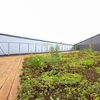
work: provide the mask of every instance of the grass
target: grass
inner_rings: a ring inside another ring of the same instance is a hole
[[[23,63],[22,74],[20,78],[21,85],[19,87],[18,96],[17,100],[100,100],[100,52],[94,52],[91,48],[79,51],[80,52],[75,52],[59,54],[58,51],[59,47],[57,46],[55,47],[51,47],[50,49],[50,53],[44,56],[38,56],[31,54],[30,53],[30,57],[25,58]]]

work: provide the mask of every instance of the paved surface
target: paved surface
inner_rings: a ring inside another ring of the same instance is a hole
[[[22,66],[22,62],[24,57],[23,55],[19,56],[12,56],[0,57],[0,100],[16,100],[17,94],[17,87],[19,84],[19,75],[21,74],[21,70],[20,70]]]

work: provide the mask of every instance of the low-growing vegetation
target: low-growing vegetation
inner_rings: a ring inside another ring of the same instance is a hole
[[[25,58],[23,63],[22,74],[20,77],[20,81],[21,85],[18,88],[18,93],[17,100],[100,100],[100,52],[94,52],[92,49],[92,48],[87,49],[76,52],[64,53],[58,53],[59,47],[57,46],[55,47],[51,47],[50,49],[50,53],[49,53],[46,55],[42,56],[31,54],[30,53],[30,57]]]

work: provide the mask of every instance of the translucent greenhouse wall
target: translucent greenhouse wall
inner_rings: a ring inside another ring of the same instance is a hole
[[[27,54],[31,52],[34,53],[40,53],[49,52],[51,46],[54,46],[54,48],[57,44],[59,47],[59,51],[64,51],[73,50],[73,45],[62,43],[53,42],[49,41],[40,40],[28,38],[15,36],[3,34],[0,34],[0,55],[4,55],[19,54]]]

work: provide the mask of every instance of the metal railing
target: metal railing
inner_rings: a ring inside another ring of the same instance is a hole
[[[31,52],[34,53],[38,53],[49,52],[51,46],[55,46],[58,45],[59,47],[59,51],[63,51],[74,50],[73,47],[73,45],[60,43],[56,44],[58,43],[44,43],[46,44],[42,43],[25,43],[11,42],[0,42],[0,55],[4,55],[19,54],[25,54],[23,53],[28,54]]]

